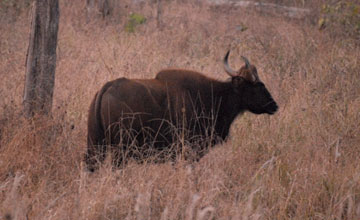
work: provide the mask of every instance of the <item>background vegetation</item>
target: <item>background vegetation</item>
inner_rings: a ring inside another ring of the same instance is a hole
[[[130,1],[115,5],[110,16],[104,19],[95,14],[89,14],[84,2],[60,0],[61,14],[57,53],[58,57],[52,117],[31,122],[25,121],[21,115],[26,53],[31,19],[29,2],[14,5],[15,0],[0,2],[0,219],[360,219],[360,91],[359,5],[354,1],[285,1],[279,2],[291,6],[309,7],[313,10],[306,19],[296,20],[228,6],[212,6],[200,1],[164,1],[162,8],[162,31],[157,30],[157,6],[151,2],[134,4]],[[109,163],[93,174],[85,172],[82,160],[86,145],[86,132],[87,111],[94,94],[106,81],[123,76],[133,78],[152,78],[159,70],[169,67],[179,67],[200,71],[220,80],[226,80],[221,61],[228,48],[232,49],[230,64],[239,68],[243,64],[239,55],[244,55],[258,67],[260,77],[265,83],[280,106],[279,112],[273,116],[258,116],[247,113],[237,119],[232,127],[230,140],[225,144],[215,147],[201,161],[189,165],[185,160],[173,165],[130,162],[125,169],[113,171]],[[132,31],[126,30],[131,19],[136,19]]]

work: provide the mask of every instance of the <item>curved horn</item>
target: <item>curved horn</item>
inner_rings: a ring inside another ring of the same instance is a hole
[[[224,68],[227,74],[228,74],[232,77],[233,77],[237,76],[237,72],[233,70],[229,67],[228,60],[229,55],[230,51],[230,49],[226,54],[223,60]]]
[[[251,64],[250,63],[248,59],[246,57],[242,56],[241,56],[245,63],[247,69],[248,68],[249,68]]]

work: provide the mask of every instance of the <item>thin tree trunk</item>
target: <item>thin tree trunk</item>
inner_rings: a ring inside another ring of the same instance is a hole
[[[99,4],[99,8],[103,18],[108,17],[106,16],[110,15],[111,8],[110,7],[109,0],[103,0],[99,2],[100,6]]]
[[[162,15],[162,9],[161,0],[157,0],[157,27],[161,32],[162,28],[162,23],[161,19]]]
[[[56,56],[57,39],[59,18],[59,7],[58,0],[36,0],[34,3],[31,27],[28,51],[27,50],[26,67],[26,77],[24,95],[24,112],[26,117],[29,118],[37,114],[49,114],[51,110],[53,93],[55,80]]]
[[[113,3],[108,0],[86,0],[87,18],[87,22],[89,22],[91,18],[91,17],[101,14],[102,18],[105,18],[111,14]]]

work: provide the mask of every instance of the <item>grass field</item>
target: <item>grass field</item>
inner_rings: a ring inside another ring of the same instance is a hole
[[[312,7],[313,11],[306,19],[296,20],[252,10],[220,6],[212,6],[196,1],[165,1],[162,6],[161,31],[157,28],[156,4],[147,3],[136,5],[117,3],[109,18],[103,19],[96,15],[87,13],[84,2],[65,0],[60,2],[61,14],[57,53],[56,81],[52,117],[28,122],[21,117],[25,72],[25,62],[31,17],[31,8],[20,4],[20,9],[0,10],[0,219],[238,219],[360,219],[360,37],[348,26],[337,25],[335,17],[343,14],[331,14],[327,27],[319,29],[318,21],[323,5],[318,3],[293,4],[297,6]],[[92,98],[105,82],[119,77],[140,78],[152,78],[159,70],[170,67],[178,67],[200,71],[214,78],[224,80],[228,79],[221,62],[229,47],[232,51],[229,64],[236,69],[243,65],[240,55],[245,55],[258,69],[259,75],[279,105],[279,111],[273,116],[246,113],[233,122],[229,142],[215,147],[196,164],[179,160],[175,165],[168,163],[158,164],[148,163],[140,164],[130,161],[126,168],[114,171],[108,161],[98,172],[92,174],[85,171],[82,159],[86,149],[87,113]],[[146,23],[135,25],[133,32],[126,28],[133,12],[146,19]],[[291,1],[281,1],[291,6]]]

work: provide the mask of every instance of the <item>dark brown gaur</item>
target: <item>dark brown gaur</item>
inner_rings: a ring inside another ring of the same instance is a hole
[[[193,71],[180,69],[169,69],[160,71],[154,79],[134,79],[120,78],[106,83],[95,96],[90,106],[88,118],[88,147],[85,159],[88,169],[92,171],[98,167],[99,163],[104,161],[107,151],[111,151],[114,165],[118,166],[126,162],[127,158],[133,158],[137,160],[142,160],[152,155],[156,155],[165,158],[174,159],[179,152],[176,147],[180,139],[186,146],[191,146],[196,153],[196,159],[201,158],[206,152],[208,148],[220,142],[225,141],[229,134],[230,126],[237,116],[246,111],[258,114],[266,113],[272,115],[277,111],[278,107],[269,92],[259,78],[256,67],[251,64],[247,58],[242,57],[245,63],[238,71],[231,69],[228,64],[229,50],[223,60],[225,71],[231,77],[231,81],[221,81],[210,78],[201,73]]]

